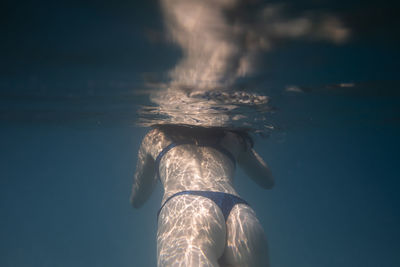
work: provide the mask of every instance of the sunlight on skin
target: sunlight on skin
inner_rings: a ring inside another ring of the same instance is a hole
[[[264,232],[251,207],[243,204],[238,204],[233,207],[226,222],[220,208],[211,200],[203,196],[189,195],[179,195],[169,200],[161,210],[158,220],[157,247],[158,259],[158,266],[264,266],[269,266],[267,244]],[[175,147],[166,153],[161,160],[159,168],[161,181],[164,189],[163,203],[175,193],[187,190],[195,190],[225,192],[238,196],[233,186],[234,164],[226,155],[211,147],[202,147],[190,144]],[[140,207],[147,199],[153,190],[157,179],[154,161],[163,148],[173,142],[161,131],[154,129],[145,136],[139,151],[139,158],[133,186],[131,200],[134,207]],[[243,140],[233,133],[228,132],[222,140],[220,144],[238,158],[244,153],[245,147]],[[262,161],[260,166],[266,163]]]
[[[158,226],[157,240],[158,258],[158,266],[219,266],[217,260],[221,257],[224,250],[226,236],[225,221],[218,207],[210,200],[200,196],[185,195],[175,197],[165,205],[160,214]]]

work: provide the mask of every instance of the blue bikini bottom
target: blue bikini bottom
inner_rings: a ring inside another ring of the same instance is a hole
[[[167,199],[163,204],[159,210],[157,214],[157,219],[162,209],[168,201],[177,196],[184,195],[193,195],[205,197],[211,200],[217,205],[218,205],[223,214],[226,222],[232,208],[237,204],[242,204],[249,205],[246,201],[237,196],[227,193],[222,192],[204,191],[199,191],[192,190],[188,191],[182,191],[174,194],[168,198]]]

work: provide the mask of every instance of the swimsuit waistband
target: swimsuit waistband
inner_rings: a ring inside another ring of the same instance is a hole
[[[205,197],[213,201],[221,210],[226,221],[229,215],[231,210],[235,205],[240,204],[244,204],[250,206],[246,201],[239,197],[235,195],[229,193],[210,191],[189,190],[183,191],[178,192],[167,198],[160,208],[157,214],[157,219],[161,211],[168,201],[177,196],[184,195],[193,195]]]

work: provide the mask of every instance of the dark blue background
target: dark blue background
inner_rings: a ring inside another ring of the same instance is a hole
[[[0,85],[0,266],[156,266],[156,214],[162,194],[160,186],[146,205],[140,210],[131,209],[128,202],[138,147],[146,129],[135,127],[135,111],[139,104],[148,104],[147,97],[138,93],[144,89],[144,81],[164,79],[166,71],[175,65],[180,56],[178,48],[164,42],[161,14],[156,1],[24,1],[1,4]],[[352,30],[352,37],[345,45],[337,46],[326,43],[294,42],[281,44],[265,56],[257,74],[246,81],[270,96],[277,112],[271,118],[279,128],[267,139],[256,139],[256,146],[273,171],[277,184],[273,191],[262,191],[239,171],[236,178],[237,190],[255,209],[268,235],[272,266],[400,266],[400,229],[398,182],[400,120],[399,65],[399,26],[395,4],[390,2],[322,1],[286,1],[294,10],[317,9],[337,14]],[[301,86],[305,93],[284,92],[287,85]],[[332,85],[340,83],[356,83],[355,87],[342,89]]]

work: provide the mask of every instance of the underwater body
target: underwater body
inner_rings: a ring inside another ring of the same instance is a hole
[[[180,113],[173,109],[158,109],[157,88],[165,87],[165,79],[159,76],[173,68],[183,56],[176,46],[157,41],[162,23],[158,5],[154,3],[128,3],[96,5],[61,2],[60,6],[40,1],[36,5],[21,7],[20,15],[6,17],[12,27],[7,31],[7,42],[3,43],[0,79],[0,121],[1,189],[0,266],[156,266],[156,243],[157,213],[163,196],[160,184],[142,209],[133,210],[128,202],[140,142],[149,129],[137,124],[174,118],[164,111]],[[326,9],[344,20],[351,30],[352,38],[342,44],[312,40],[292,40],[279,42],[262,56],[260,69],[252,75],[237,78],[230,89],[196,94],[196,103],[203,107],[212,97],[213,105],[206,105],[209,114],[226,114],[239,119],[230,122],[244,127],[246,122],[252,122],[257,150],[270,166],[276,182],[274,189],[266,191],[258,187],[238,168],[235,177],[235,188],[255,211],[267,235],[271,266],[399,266],[399,196],[398,191],[400,93],[398,76],[399,48],[394,25],[388,23],[394,12],[380,6],[380,14],[375,14],[375,4],[368,2],[361,9],[350,1],[347,5],[326,2],[324,7],[286,2],[296,7]],[[235,101],[236,97],[244,94],[268,97],[258,108]],[[371,26],[365,18],[376,22]],[[228,96],[229,104],[220,95]]]

